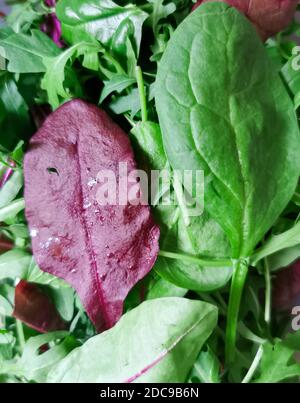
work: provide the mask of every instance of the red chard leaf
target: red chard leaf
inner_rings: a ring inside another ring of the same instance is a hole
[[[55,306],[49,296],[36,284],[21,280],[15,288],[15,305],[13,315],[16,318],[20,320],[30,327],[42,333],[66,329],[66,324],[60,316]]]
[[[80,100],[74,100],[65,104],[51,114],[32,140],[24,162],[26,215],[31,232],[34,255],[41,269],[65,280],[76,289],[87,313],[98,331],[102,331],[113,326],[121,316],[123,308],[123,302],[131,288],[151,270],[157,257],[158,251],[159,229],[152,220],[149,206],[143,203],[133,205],[130,198],[135,199],[141,192],[138,180],[132,181],[129,176],[136,168],[132,149],[127,135],[110,118],[105,112]],[[99,191],[109,183],[107,192],[116,187],[116,200],[111,199],[107,205],[99,202]],[[125,200],[122,205],[117,201],[122,197],[119,188],[125,190],[124,179],[129,181]],[[115,175],[115,186],[111,186],[112,182],[99,174],[107,171]],[[127,168],[127,173],[119,172],[120,163]]]

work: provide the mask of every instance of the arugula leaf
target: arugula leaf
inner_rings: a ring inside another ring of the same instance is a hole
[[[12,28],[16,33],[28,31],[32,26],[33,23],[41,20],[42,15],[41,10],[36,10],[37,6],[41,3],[40,0],[29,0],[18,4],[13,5],[12,9],[6,18],[7,24],[12,27]]]
[[[215,327],[217,319],[217,311],[215,307],[206,303],[179,298],[163,298],[147,301],[124,315],[114,328],[90,339],[81,347],[74,351],[57,365],[49,374],[48,381],[52,383],[67,382],[92,382],[96,383],[103,382],[184,382],[203,344]],[[148,327],[152,331],[145,331]],[[93,360],[90,359],[92,353]]]
[[[9,360],[13,358],[13,348],[16,341],[16,340],[12,333],[9,332],[5,330],[1,329],[0,332],[0,372],[1,370],[1,360]]]
[[[184,20],[171,39],[159,65],[156,87],[156,105],[162,130],[165,150],[173,168],[203,170],[207,179],[205,205],[207,210],[223,228],[231,242],[233,258],[247,257],[273,224],[292,196],[299,176],[300,168],[299,164],[300,140],[298,124],[291,101],[273,66],[268,61],[266,53],[252,26],[238,11],[224,4],[207,3],[200,7]],[[215,47],[211,46],[211,38],[215,38]]]
[[[22,355],[16,362],[10,361],[3,362],[0,366],[0,374],[11,375],[27,379],[29,381],[33,381],[42,383],[46,381],[47,376],[50,370],[62,360],[72,350],[79,344],[66,331],[58,331],[42,335],[32,337],[27,341]],[[53,347],[49,348],[46,352],[39,354],[41,347],[49,343],[56,343]]]
[[[206,351],[201,351],[195,363],[189,378],[192,383],[221,383],[220,376],[220,370],[221,366],[216,356],[208,346]]]
[[[129,87],[133,84],[136,83],[136,79],[127,76],[121,75],[116,75],[118,74],[114,75],[112,79],[108,81],[104,81],[104,87],[102,91],[99,103],[101,103],[112,93],[116,91],[116,92],[120,93],[124,90]]]
[[[296,351],[299,351],[300,339],[300,332],[296,332],[288,335],[284,340],[277,339],[273,345],[269,341],[263,345],[263,356],[258,370],[261,374],[255,379],[255,383],[277,383],[282,381],[300,376],[300,364],[296,362],[293,357]]]
[[[300,244],[297,245],[292,247],[287,248],[268,257],[267,260],[271,271],[276,271],[276,270],[284,268],[288,266],[297,260],[300,256]]]
[[[113,98],[111,102],[109,104],[109,109],[116,114],[122,114],[126,112],[130,112],[131,118],[132,118],[137,115],[141,108],[140,105],[138,89],[134,88],[129,90],[127,95],[120,96]]]
[[[147,0],[149,3],[153,5],[153,9],[149,17],[148,22],[151,24],[154,34],[157,35],[159,30],[159,24],[160,20],[165,19],[170,15],[174,13],[176,9],[176,5],[172,2],[167,2],[169,3],[165,4],[165,0]]]
[[[32,30],[30,35],[19,33],[14,33],[4,38],[0,38],[0,47],[4,48],[5,53],[4,56],[8,61],[8,65],[7,67],[8,71],[15,73],[37,73],[46,71],[46,65],[43,60],[43,58],[52,57],[59,55],[61,51],[47,35],[38,30]]]
[[[266,257],[275,253],[282,250],[300,245],[300,221],[293,226],[293,227],[286,231],[278,235],[274,235],[266,242],[264,244],[261,248],[254,253],[251,260],[252,264],[256,265],[259,261]]]
[[[102,48],[99,44],[80,42],[66,50],[57,56],[51,57],[45,57],[43,60],[46,66],[47,66],[45,74],[41,84],[42,88],[46,90],[49,102],[55,110],[61,103],[61,97],[65,101],[75,97],[81,97],[81,88],[77,78],[74,74],[68,82],[72,85],[71,89],[65,87],[65,76],[68,72],[67,68],[67,64],[70,60],[72,61],[80,56],[84,56],[83,64],[85,67],[97,70],[97,53],[102,51]],[[95,55],[96,57],[96,65],[95,62]]]

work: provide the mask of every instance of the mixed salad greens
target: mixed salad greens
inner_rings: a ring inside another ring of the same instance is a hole
[[[298,182],[300,170],[300,138],[299,123],[300,89],[299,24],[296,17],[297,1],[236,1],[146,0],[27,0],[14,3],[0,29],[0,231],[0,379],[1,383],[34,382],[103,382],[274,383],[299,381],[300,323],[300,192]],[[151,206],[111,206],[91,211],[91,203],[85,197],[96,183],[97,170],[123,162],[146,171],[165,170],[171,179],[171,197],[177,203],[170,205],[159,202],[165,195],[158,192]],[[189,216],[180,169],[204,172],[204,209],[201,215]]]

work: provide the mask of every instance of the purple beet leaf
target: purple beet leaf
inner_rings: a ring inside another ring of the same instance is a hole
[[[32,235],[32,244],[34,255],[41,269],[56,276],[64,279],[76,289],[88,314],[98,331],[104,330],[113,326],[122,314],[123,302],[130,289],[152,269],[158,253],[159,229],[152,220],[149,206],[132,202],[141,193],[138,181],[131,181],[128,185],[125,201],[122,206],[117,200],[122,192],[117,189],[125,189],[124,184],[136,167],[130,143],[127,136],[109,117],[105,112],[80,100],[74,100],[63,105],[49,116],[41,128],[32,139],[24,161],[26,215]],[[99,198],[99,192],[106,186],[104,178],[98,175],[106,171],[116,175],[115,186],[110,186],[109,191],[116,187],[117,197],[114,204],[112,198],[107,205]],[[120,162],[123,167],[127,166],[128,175],[118,174]]]
[[[44,32],[56,43],[58,47],[62,47],[65,45],[64,44],[61,38],[62,33],[61,24],[57,17],[55,13],[52,12],[45,16],[42,24],[41,29]],[[53,0],[45,0],[44,2],[46,6],[51,7],[55,7],[57,1]]]
[[[66,324],[60,316],[55,306],[49,296],[36,284],[21,280],[15,288],[15,305],[13,315],[16,318],[20,320],[30,327],[42,333],[66,329]]]

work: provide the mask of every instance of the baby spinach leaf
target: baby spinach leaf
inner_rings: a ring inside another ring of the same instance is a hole
[[[300,332],[296,332],[288,335],[285,340],[277,339],[273,345],[269,341],[263,345],[263,355],[259,369],[260,375],[255,379],[255,383],[278,383],[282,381],[300,376],[300,364],[296,362],[293,357],[296,351],[299,351],[300,339]]]
[[[82,40],[87,41],[91,38],[96,39],[103,45],[110,49],[113,55],[116,57],[126,58],[127,48],[125,39],[129,38],[133,44],[137,55],[138,54],[141,40],[142,26],[148,15],[135,5],[131,4],[125,7],[119,6],[111,0],[75,0],[71,3],[67,0],[62,0],[58,2],[56,9],[57,15],[62,24],[63,37],[70,43],[74,44]]]
[[[74,290],[70,287],[66,285],[65,286],[57,287],[51,287],[49,290],[50,293],[53,301],[59,313],[63,320],[68,321],[68,322],[72,320],[74,313],[74,301],[75,297],[74,294]]]
[[[188,226],[185,223],[179,207],[178,210],[178,217],[176,222],[172,213],[171,220],[174,222],[169,222],[167,227],[161,227],[161,249],[169,251],[173,251],[178,253],[178,259],[171,259],[159,256],[155,266],[155,269],[162,277],[180,287],[186,288],[191,290],[207,292],[221,288],[232,278],[232,267],[204,267],[199,264],[184,259],[184,255],[180,260],[180,254],[191,256],[201,255],[212,259],[220,257],[221,258],[230,254],[230,249],[227,240],[218,224],[205,213],[200,217],[192,217]],[[166,217],[162,224],[166,223]]]
[[[70,382],[74,383],[93,382],[97,383],[110,382],[124,383],[141,382],[184,382],[203,344],[210,335],[216,325],[217,319],[217,309],[211,305],[198,301],[194,301],[181,298],[162,298],[145,302],[124,315],[114,328],[89,340],[81,347],[75,350],[55,367],[49,374],[48,382]]]
[[[232,257],[247,257],[278,217],[292,196],[296,186],[300,170],[299,162],[300,142],[299,129],[292,103],[276,71],[268,60],[266,52],[253,27],[238,11],[222,3],[207,3],[200,7],[184,20],[172,37],[159,65],[156,87],[156,105],[162,130],[165,149],[172,168],[203,170],[206,176],[205,207],[212,217],[221,225],[229,239],[232,247]]]
[[[20,249],[15,249],[0,255],[0,280],[8,278],[13,279],[20,278],[24,278],[26,272],[29,265],[31,261],[31,256],[26,252]]]
[[[0,75],[0,145],[6,149],[12,150],[16,145],[20,139],[28,138],[32,131],[32,129],[29,118],[28,106],[19,92],[17,85],[12,75],[5,73]]]
[[[179,254],[194,256],[201,255],[212,258],[225,257],[230,255],[230,248],[224,233],[218,224],[205,212],[199,217],[191,217],[188,225],[186,224],[184,215],[179,205],[170,206],[159,203],[154,210],[155,216],[161,227],[161,238],[160,245],[163,250],[176,252]],[[171,259],[160,256],[155,265],[155,270],[166,280],[173,283],[179,287],[197,291],[210,291],[222,287],[230,280],[233,270],[229,267],[203,267],[199,264],[188,262],[183,259]],[[131,132],[133,136],[140,169],[152,170],[160,170],[165,169],[170,170],[172,177],[173,173],[170,169],[164,150],[161,133],[159,125],[151,122],[143,122],[136,125]]]
[[[8,65],[7,67],[8,71],[15,73],[37,73],[46,71],[46,65],[43,61],[43,58],[52,56],[56,56],[60,53],[60,49],[56,46],[52,40],[39,30],[32,30],[30,35],[19,33],[14,33],[2,39],[0,36],[0,45],[5,51],[4,57],[8,60]]]
[[[130,289],[152,269],[158,253],[159,229],[152,220],[149,207],[145,205],[131,203],[130,193],[134,184],[134,192],[140,192],[136,182],[129,181],[124,201],[119,201],[119,163],[126,164],[127,172],[126,179],[135,168],[132,150],[127,136],[109,117],[105,112],[80,100],[75,100],[65,104],[47,118],[44,124],[31,140],[30,146],[24,160],[26,215],[31,231],[33,252],[39,267],[44,271],[64,279],[76,289],[89,316],[99,331],[112,327],[122,314],[123,302]],[[113,174],[116,182],[110,189],[115,200],[99,201],[98,194],[107,178],[105,174],[108,170]]]
[[[23,185],[23,175],[21,171],[22,170],[15,170],[10,178],[4,185],[0,190],[0,208],[3,207],[13,201],[17,196]]]
[[[184,297],[188,291],[188,290],[176,286],[170,282],[165,280],[157,275],[156,274],[156,278],[152,279],[152,280],[148,286],[148,290],[146,296],[146,300],[161,298],[166,297]]]
[[[23,198],[19,198],[11,202],[5,206],[1,208],[0,209],[0,222],[4,222],[11,223],[10,221],[14,219],[17,215],[19,213],[25,208],[25,203]]]

